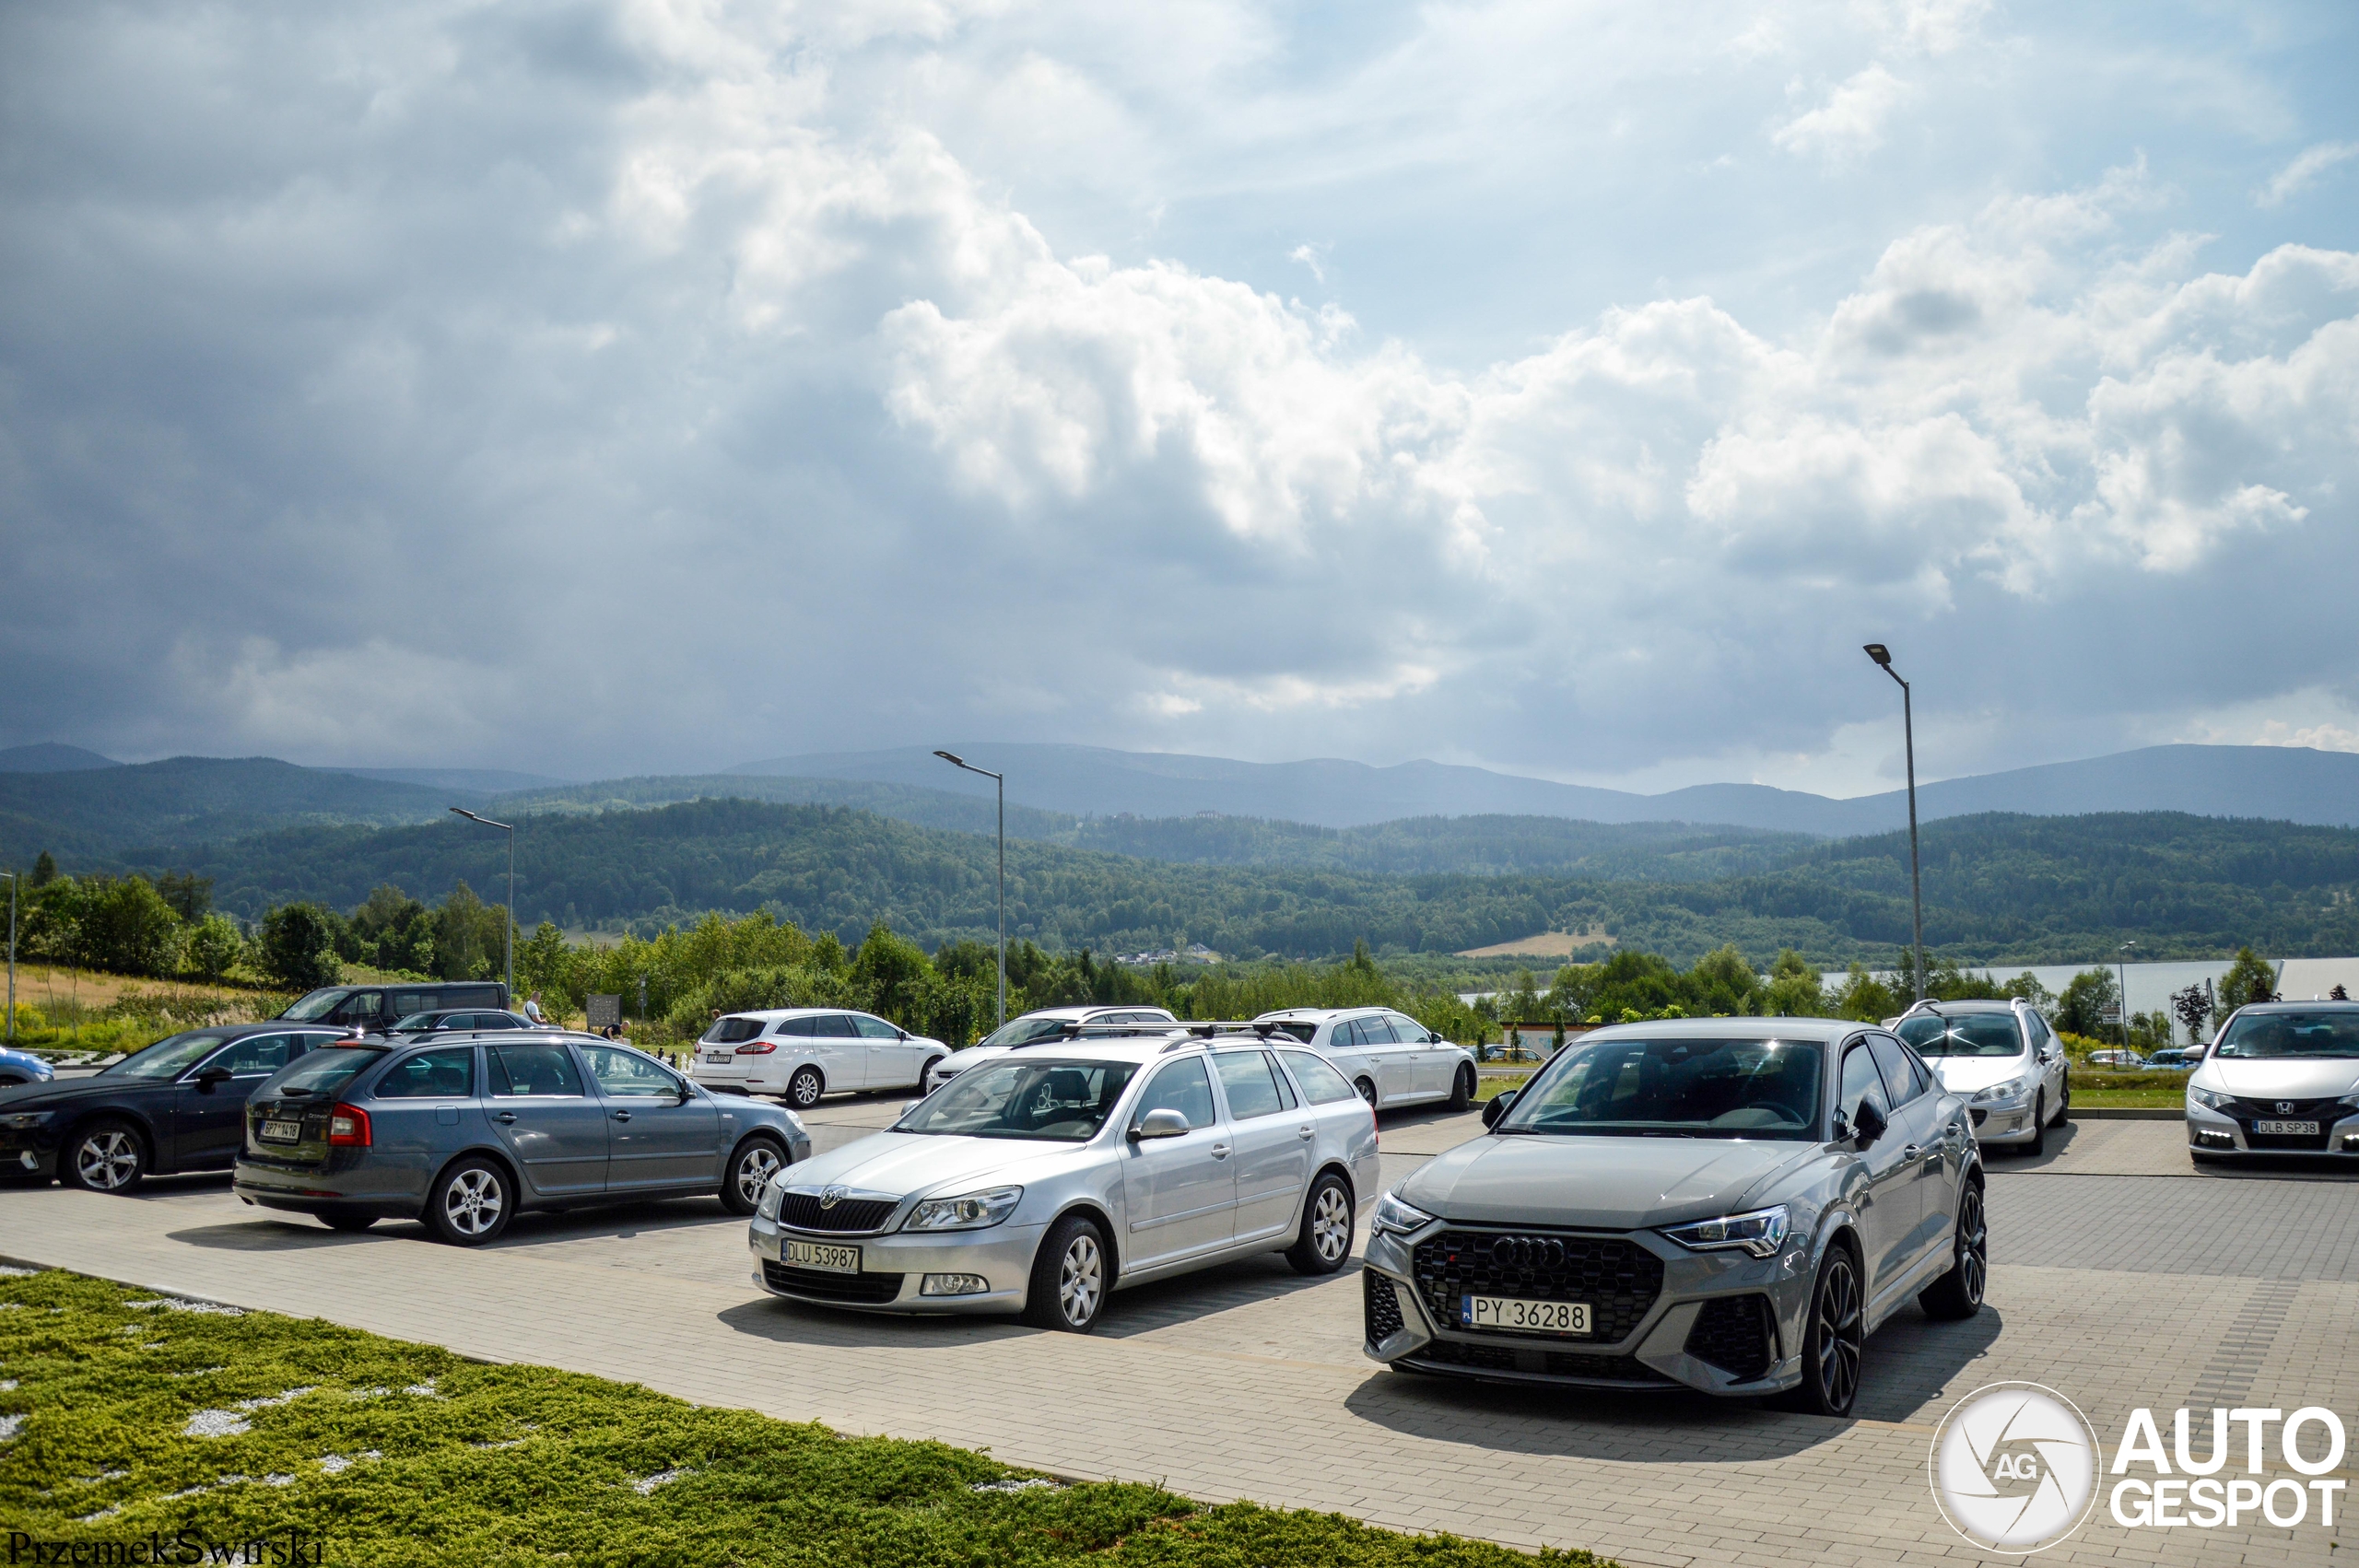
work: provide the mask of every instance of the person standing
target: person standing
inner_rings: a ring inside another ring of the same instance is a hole
[[[548,1021],[540,1005],[540,992],[536,989],[530,994],[523,1006],[523,1015],[535,1025],[546,1025]]]

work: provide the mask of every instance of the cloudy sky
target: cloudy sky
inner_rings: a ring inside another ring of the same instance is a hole
[[[1436,758],[1646,789],[1734,778],[1851,794],[1897,776],[1896,694],[1857,650],[1882,638],[1919,684],[1923,770],[1939,778],[2180,739],[2359,747],[2359,14],[2341,5],[2037,6],[1944,0],[1721,6],[1060,3],[106,5],[0,7],[0,744],[61,739],[124,757],[267,753],[312,763],[504,766],[586,777],[703,768],[789,753],[979,739],[1063,741],[1253,757]]]

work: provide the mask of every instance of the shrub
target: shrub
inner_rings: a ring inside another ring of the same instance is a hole
[[[341,964],[334,950],[334,930],[324,910],[311,903],[295,903],[276,907],[264,918],[258,936],[261,964],[265,973],[288,988],[300,991],[334,984],[341,978]]]
[[[244,940],[234,922],[223,914],[211,913],[188,930],[182,950],[185,967],[195,976],[209,980],[217,980],[237,963],[244,946]]]

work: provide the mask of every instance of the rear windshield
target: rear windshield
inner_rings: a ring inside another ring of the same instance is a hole
[[[2215,1054],[2223,1058],[2359,1058],[2359,1010],[2331,1012],[2250,1013],[2238,1014],[2223,1036]]]
[[[1019,1058],[991,1062],[963,1074],[907,1111],[893,1130],[936,1135],[1083,1142],[1097,1134],[1137,1068],[1135,1064],[1097,1061],[1046,1061]]]
[[[2012,1012],[1977,1012],[1946,1017],[1933,1014],[1918,1014],[1903,1019],[1895,1031],[1922,1057],[2008,1057],[2021,1054],[2025,1045]]]
[[[1069,1021],[1050,1018],[1018,1018],[1004,1024],[980,1042],[982,1047],[1013,1047],[1059,1036],[1067,1028]]]
[[[1275,1021],[1274,1029],[1285,1034],[1305,1044],[1309,1043],[1316,1035],[1318,1027],[1316,1024],[1301,1021]]]
[[[1567,1046],[1544,1067],[1496,1125],[1499,1133],[1645,1137],[1719,1137],[1805,1140],[1813,1136],[1818,1120],[1823,1048],[1816,1043],[1751,1039],[1625,1038]]]
[[[761,1034],[764,1024],[761,1020],[737,1017],[725,1017],[715,1022],[701,1038],[704,1043],[734,1044],[753,1039]]]
[[[285,1010],[278,1017],[297,1021],[315,1021],[324,1017],[351,992],[349,988],[337,987],[313,990]]]
[[[381,1058],[388,1047],[373,1045],[338,1043],[311,1051],[281,1072],[261,1093],[306,1093],[323,1096],[338,1093],[352,1078]]]

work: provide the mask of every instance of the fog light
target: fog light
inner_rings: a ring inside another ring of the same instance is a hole
[[[921,1281],[921,1294],[926,1296],[954,1296],[984,1293],[991,1289],[985,1277],[965,1273],[927,1273]]]
[[[2233,1134],[2225,1129],[2201,1128],[2197,1129],[2198,1142],[2205,1146],[2234,1147]],[[2346,1139],[2346,1147],[2359,1146],[2359,1139]]]
[[[2345,1152],[2359,1152],[2359,1134],[2345,1134],[2342,1139],[2342,1147]]]

